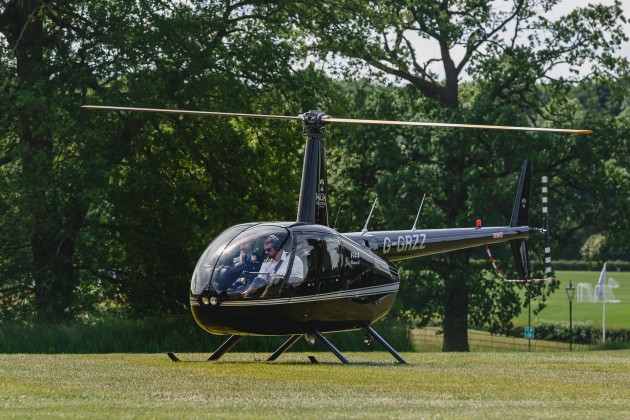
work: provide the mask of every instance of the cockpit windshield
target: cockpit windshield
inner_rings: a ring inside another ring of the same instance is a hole
[[[304,276],[301,259],[292,259],[292,237],[289,229],[276,225],[240,225],[230,229],[214,240],[206,250],[197,264],[191,285],[191,291],[195,295],[211,290],[220,295],[236,298],[250,298],[278,296],[286,281],[301,281]],[[288,279],[286,274],[289,269],[291,270]]]
[[[236,236],[252,225],[243,224],[231,227],[218,236],[206,249],[198,261],[191,281],[191,292],[195,295],[200,295],[209,285],[214,268],[219,258],[230,243]]]

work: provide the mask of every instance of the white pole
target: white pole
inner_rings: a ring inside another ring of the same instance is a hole
[[[599,279],[598,284],[599,289],[598,290],[598,299],[601,299],[603,302],[603,308],[602,331],[602,343],[605,343],[606,337],[605,331],[606,331],[605,327],[606,311],[606,302],[607,298],[606,293],[606,263],[604,263]]]
[[[602,343],[605,343],[606,339],[606,300],[607,300],[605,287],[604,286],[604,291],[602,295],[603,297],[603,320],[602,333],[603,331]]]

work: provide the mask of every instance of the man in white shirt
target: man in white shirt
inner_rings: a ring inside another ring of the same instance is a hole
[[[270,283],[275,284],[278,278],[283,277],[286,273],[289,262],[290,255],[280,248],[281,242],[276,235],[269,235],[264,242],[264,248],[265,258],[259,272],[259,276],[267,279]],[[302,260],[298,257],[294,258],[289,280],[290,283],[298,283],[304,280],[303,265]]]

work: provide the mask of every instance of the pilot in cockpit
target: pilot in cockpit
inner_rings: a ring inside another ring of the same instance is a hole
[[[270,235],[265,239],[264,244],[265,259],[260,269],[259,276],[267,279],[267,281],[273,284],[277,283],[278,279],[285,275],[289,264],[290,254],[280,248],[280,240],[274,235]],[[300,282],[304,279],[303,264],[300,258],[294,258],[289,280],[290,284]]]
[[[253,296],[262,293],[259,297],[268,297],[277,293],[283,286],[283,281],[288,267],[291,263],[290,258],[290,254],[282,249],[282,241],[275,235],[270,235],[265,238],[264,245],[265,259],[261,266],[256,278],[253,279],[244,292],[244,296]],[[295,285],[301,283],[304,279],[303,264],[300,258],[294,258],[288,283]]]

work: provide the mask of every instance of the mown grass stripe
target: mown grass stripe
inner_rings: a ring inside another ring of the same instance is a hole
[[[173,363],[163,354],[55,355],[3,355],[0,359],[0,408],[2,417],[55,417],[232,418],[267,418],[271,417],[334,418],[505,417],[513,418],[570,417],[575,416],[629,418],[630,411],[630,351],[612,352],[536,353],[403,353],[410,366],[396,365],[387,353],[345,353],[354,365],[343,366],[330,353],[316,353],[321,365],[312,365],[307,358],[310,353],[287,353],[274,363],[254,362],[264,356],[257,353],[229,353],[221,362],[192,364]],[[188,353],[187,357],[199,359],[202,355]]]

